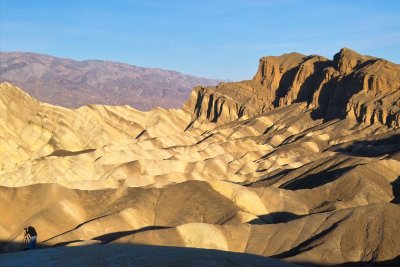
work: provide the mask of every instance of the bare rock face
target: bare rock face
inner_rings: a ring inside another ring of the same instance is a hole
[[[343,48],[339,53],[335,54],[333,59],[333,63],[335,67],[341,74],[345,74],[351,72],[358,66],[364,62],[369,60],[373,60],[374,58],[373,57],[363,56],[354,51],[351,50],[347,48]]]
[[[41,101],[70,108],[77,108],[81,106],[92,104],[119,105],[129,105],[141,110],[149,110],[156,107],[173,108],[180,108],[189,95],[192,88],[198,85],[216,85],[219,81],[182,74],[178,72],[152,68],[144,68],[116,62],[95,60],[78,61],[33,53],[11,52],[0,52],[0,82],[8,81],[22,88]]]
[[[235,120],[245,115],[250,116],[298,102],[306,102],[309,109],[313,109],[315,118],[335,119],[351,118],[357,121],[369,124],[378,123],[392,127],[399,127],[400,66],[382,59],[361,55],[344,47],[340,52],[335,55],[333,60],[329,60],[320,56],[306,56],[296,53],[287,54],[277,57],[267,57],[261,58],[257,73],[252,80],[235,83],[223,83],[215,87],[196,88],[186,105],[186,110],[193,111],[202,120],[206,119],[215,123],[219,117],[223,122]]]

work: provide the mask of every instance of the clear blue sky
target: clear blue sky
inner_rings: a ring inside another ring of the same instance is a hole
[[[145,67],[159,67],[205,77],[238,80],[251,78],[256,72],[259,57],[296,51],[306,54],[318,54],[331,58],[341,47],[348,47],[362,53],[384,58],[400,64],[400,0],[373,1],[365,0],[342,1],[308,0],[196,0],[103,0],[0,0],[0,51],[29,51],[82,60],[87,59],[101,59],[117,61]]]

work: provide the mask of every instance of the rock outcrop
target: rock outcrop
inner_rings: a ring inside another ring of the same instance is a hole
[[[219,120],[224,123],[246,116],[251,117],[279,107],[301,102],[307,103],[308,109],[313,109],[313,118],[335,119],[350,118],[370,125],[376,123],[395,128],[400,127],[400,66],[382,59],[361,55],[344,47],[340,52],[335,55],[333,60],[329,60],[320,56],[306,56],[296,53],[286,54],[277,57],[273,56],[265,57],[260,59],[258,71],[252,80],[235,83],[223,83],[215,87],[199,87],[194,90],[184,109],[195,112],[194,120],[215,122]]]

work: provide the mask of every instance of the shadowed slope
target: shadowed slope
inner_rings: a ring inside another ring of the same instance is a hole
[[[261,267],[270,266],[283,267],[298,266],[274,259],[248,254],[211,250],[176,247],[166,247],[139,245],[132,245],[110,244],[102,246],[63,247],[47,249],[40,249],[33,251],[26,251],[22,253],[18,253],[19,257],[15,257],[15,253],[0,254],[0,265],[5,266],[20,266],[32,264],[32,258],[36,259],[34,265],[41,266],[69,266],[73,265],[96,266],[163,266],[194,266],[256,266]],[[93,256],[95,255],[101,255],[101,257]]]

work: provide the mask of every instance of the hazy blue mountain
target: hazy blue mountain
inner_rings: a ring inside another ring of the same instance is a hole
[[[216,85],[218,80],[195,77],[174,71],[152,68],[146,68],[110,61],[90,60],[80,61],[27,52],[0,52],[0,82],[7,81],[13,83],[41,101],[62,106],[75,108],[83,105],[92,104],[121,105],[129,105],[141,110],[147,110],[157,107],[172,108],[180,108],[190,94],[192,87],[199,85]]]

